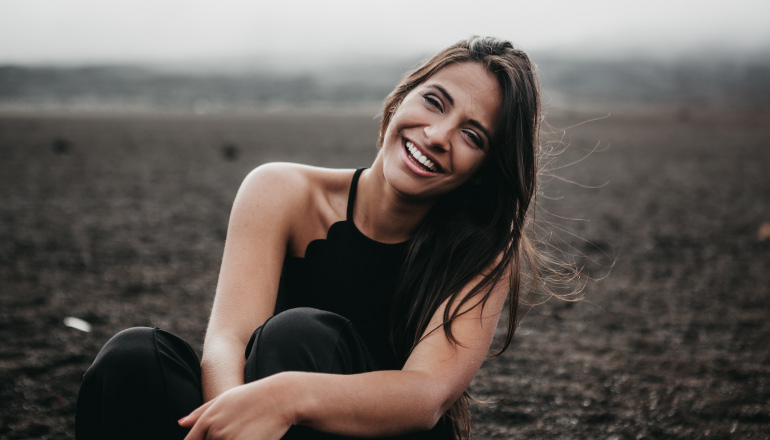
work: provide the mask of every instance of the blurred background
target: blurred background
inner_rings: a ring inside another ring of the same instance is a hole
[[[548,105],[555,108],[594,107],[602,111],[651,104],[703,106],[760,107],[769,103],[770,28],[765,23],[770,3],[752,0],[727,2],[669,1],[656,0],[642,3],[549,1],[537,2],[399,0],[384,2],[334,0],[325,2],[177,1],[138,0],[133,2],[4,0],[0,17],[0,111],[89,111],[210,113],[301,108],[376,108],[403,71],[428,55],[468,35],[491,35],[510,40],[530,53],[540,67]]]
[[[473,34],[505,37],[527,51],[538,66],[546,115],[542,143],[545,154],[537,201],[537,220],[544,242],[557,245],[565,259],[584,265],[584,301],[547,301],[529,311],[508,351],[483,365],[469,390],[486,404],[473,405],[474,439],[522,439],[767,438],[770,427],[770,69],[770,1],[451,1],[200,1],[0,0],[0,440],[74,438],[76,397],[83,374],[108,338],[130,326],[158,326],[181,336],[200,351],[212,300],[232,201],[243,178],[257,165],[274,160],[350,168],[369,165],[375,157],[380,103],[405,71],[441,48]]]

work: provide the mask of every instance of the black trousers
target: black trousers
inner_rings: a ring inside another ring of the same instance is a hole
[[[84,376],[78,399],[76,417],[76,439],[183,439],[188,430],[178,426],[177,421],[203,404],[199,360],[190,345],[174,335],[156,328],[131,328],[116,335],[106,343]],[[244,378],[247,383],[284,371],[306,371],[339,374],[352,374],[378,370],[377,366],[352,324],[345,318],[332,313],[308,308],[297,308],[280,313],[270,318],[254,332],[247,346]],[[349,438],[327,434],[294,425],[283,438],[287,440],[303,439],[312,440]],[[400,439],[451,439],[446,425],[441,424],[427,433],[396,437]]]

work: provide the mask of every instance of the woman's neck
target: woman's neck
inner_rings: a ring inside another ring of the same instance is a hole
[[[393,190],[385,180],[382,171],[376,162],[371,169],[364,171],[358,184],[358,194],[354,206],[353,219],[356,226],[363,234],[375,240],[385,243],[397,243],[409,240],[433,205],[434,201],[407,199]]]

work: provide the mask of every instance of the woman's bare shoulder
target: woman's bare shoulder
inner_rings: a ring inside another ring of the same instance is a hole
[[[327,191],[339,190],[348,187],[354,171],[353,169],[339,169],[325,168],[286,162],[274,162],[261,165],[250,172],[246,179],[246,183],[251,187],[276,191],[285,189],[294,193],[303,193],[316,190]]]
[[[325,237],[329,228],[333,223],[345,219],[348,195],[354,169],[330,169],[290,163],[268,163],[253,170],[245,180],[236,199],[236,206],[248,206],[249,211],[243,218],[253,218],[260,215],[268,225],[280,225],[279,234],[284,234],[289,255],[303,256],[308,243],[316,239]]]
[[[266,198],[273,202],[274,207],[292,211],[297,210],[338,211],[340,203],[344,206],[354,169],[332,169],[285,162],[276,162],[261,165],[251,171],[244,181],[241,190],[244,196]],[[333,215],[330,211],[327,215]]]

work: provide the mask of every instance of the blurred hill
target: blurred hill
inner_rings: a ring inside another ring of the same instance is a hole
[[[591,106],[614,109],[620,108],[625,109],[650,105],[661,106],[757,109],[766,109],[770,107],[770,56],[744,57],[723,56],[702,56],[686,58],[653,59],[647,58],[581,59],[565,57],[547,56],[542,58],[539,63],[543,88],[551,96],[556,107]]]
[[[286,60],[262,59],[206,63],[142,65],[30,66],[0,65],[0,111],[146,112],[215,113],[244,112],[299,108],[323,110],[331,109],[375,112],[384,98],[405,71],[417,63],[419,59],[371,59],[344,61],[329,61],[321,66],[299,68]],[[572,55],[532,54],[540,70],[547,106],[551,108],[596,108],[607,111],[645,106],[705,107],[763,109],[770,107],[770,56],[698,56],[661,59],[622,57],[604,58],[581,58]]]

